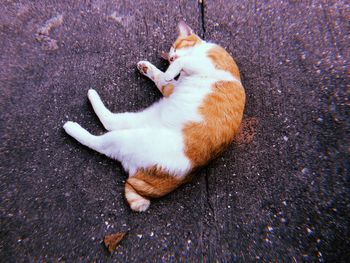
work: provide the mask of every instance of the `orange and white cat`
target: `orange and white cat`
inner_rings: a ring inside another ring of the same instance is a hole
[[[179,35],[166,56],[170,64],[167,70],[163,73],[148,61],[140,61],[137,66],[141,73],[152,79],[164,97],[148,108],[140,112],[112,113],[105,107],[96,91],[91,89],[88,92],[88,97],[96,114],[108,132],[100,136],[94,136],[76,123],[68,121],[64,126],[65,131],[81,143],[109,157],[120,161],[129,175],[125,185],[125,196],[131,208],[136,211],[146,211],[150,204],[150,199],[164,196],[189,180],[190,175],[219,154],[233,139],[241,123],[245,102],[245,92],[240,80],[240,75],[237,65],[229,54],[220,46],[206,42],[198,37],[183,21],[178,24]]]

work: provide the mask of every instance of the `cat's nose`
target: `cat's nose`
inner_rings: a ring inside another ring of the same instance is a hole
[[[175,55],[169,58],[169,62],[171,63],[177,59],[178,57]]]

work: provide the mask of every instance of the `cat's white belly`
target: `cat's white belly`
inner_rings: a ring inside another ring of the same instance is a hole
[[[156,128],[150,128],[134,130],[129,131],[131,136],[126,139],[128,141],[116,148],[116,156],[121,162],[124,168],[128,171],[130,176],[133,176],[137,170],[142,168],[145,169],[150,168],[155,166],[172,174],[181,177],[187,174],[191,167],[189,159],[185,156],[183,140],[181,132],[158,127]],[[118,156],[118,152],[123,152],[123,156]]]

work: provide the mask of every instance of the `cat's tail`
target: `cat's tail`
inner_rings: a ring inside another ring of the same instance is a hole
[[[150,204],[150,198],[156,198],[161,197],[167,194],[175,189],[185,182],[183,179],[179,179],[165,172],[155,168],[144,170],[138,170],[135,175],[131,177],[126,181],[125,186],[125,196],[132,210],[141,212],[147,210]]]

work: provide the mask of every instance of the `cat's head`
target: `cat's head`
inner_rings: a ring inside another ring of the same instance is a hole
[[[179,35],[175,41],[172,45],[170,50],[169,53],[162,52],[162,57],[167,60],[171,63],[178,58],[186,55],[192,52],[193,48],[200,44],[203,41],[195,34],[194,34],[192,30],[185,22],[181,21],[178,25],[178,29]]]

